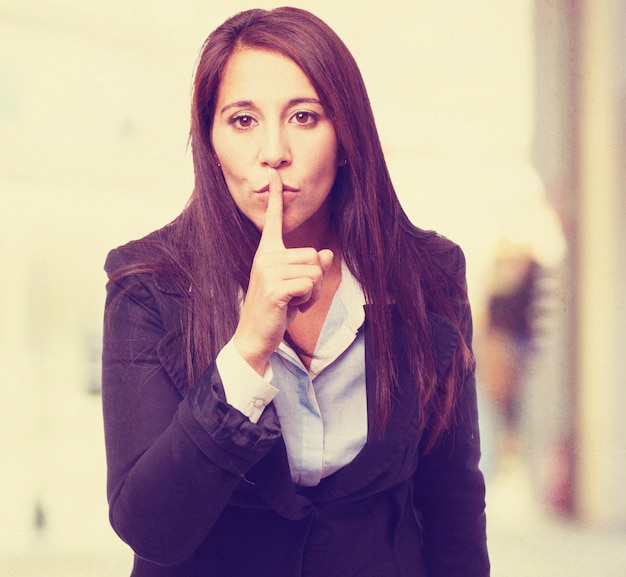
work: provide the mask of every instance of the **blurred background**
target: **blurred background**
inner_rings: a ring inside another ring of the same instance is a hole
[[[469,287],[474,310],[485,473],[488,484],[489,537],[494,577],[558,575],[608,577],[626,576],[626,256],[626,67],[626,0],[478,0],[294,1],[290,4],[313,10],[337,31],[356,56],[366,81],[394,182],[407,213],[419,227],[436,229],[461,244],[467,255]],[[160,227],[178,215],[192,190],[192,166],[187,144],[190,90],[195,60],[205,36],[231,14],[250,7],[273,7],[281,3],[214,0],[0,0],[0,458],[0,575],[23,577],[123,576],[129,573],[131,554],[108,527],[100,391],[100,346],[105,277],[101,267],[109,249]]]

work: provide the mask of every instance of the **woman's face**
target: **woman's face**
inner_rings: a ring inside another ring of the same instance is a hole
[[[318,94],[305,74],[293,61],[278,53],[254,49],[244,49],[234,53],[228,62],[219,87],[211,134],[212,142],[230,193],[241,212],[262,231],[268,198],[268,167],[273,167],[279,172],[283,185],[283,233],[287,242],[289,235],[300,238],[310,235],[318,237],[328,229],[329,213],[327,200],[338,169],[338,144],[334,128],[319,100]]]

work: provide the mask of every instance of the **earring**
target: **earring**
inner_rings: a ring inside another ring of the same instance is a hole
[[[221,163],[218,162],[217,165],[218,168],[221,168]]]
[[[343,165],[344,167],[348,165],[348,159],[346,159],[348,158],[344,159]]]

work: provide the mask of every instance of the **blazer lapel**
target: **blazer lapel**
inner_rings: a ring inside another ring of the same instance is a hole
[[[349,494],[356,498],[361,494],[366,495],[375,488],[377,479],[383,479],[389,476],[400,479],[406,478],[412,474],[415,462],[409,455],[417,451],[420,435],[416,396],[413,383],[406,377],[408,373],[402,359],[398,358],[400,374],[399,390],[394,398],[391,417],[384,438],[370,433],[366,444],[352,462],[331,476],[326,478],[316,487],[298,489],[299,494],[309,497],[312,501],[322,501],[340,498]],[[437,377],[441,382],[449,368],[452,357],[459,343],[459,333],[452,323],[445,318],[429,312],[429,324],[437,368]],[[372,350],[373,328],[368,320],[368,305],[366,305],[365,338],[366,360],[366,375],[368,422],[372,424],[375,414],[375,371],[374,362],[367,352]],[[399,334],[399,320],[396,305],[392,304],[392,317]]]
[[[312,511],[313,503],[332,500],[344,497],[359,498],[375,492],[381,486],[389,486],[389,479],[402,480],[412,475],[415,466],[420,436],[416,396],[411,381],[401,378],[399,390],[394,400],[390,422],[383,438],[370,434],[365,446],[352,462],[314,487],[297,487],[292,484],[285,444],[281,437],[268,455],[249,471],[239,490],[244,501],[246,494],[259,496],[272,508],[285,517],[292,519],[301,519]],[[449,367],[453,354],[459,343],[459,334],[450,321],[436,314],[428,314],[437,368],[438,379],[443,379]],[[366,375],[368,422],[373,423],[375,409],[375,371],[374,362],[367,354],[375,337],[371,325],[368,321],[366,305],[365,337],[366,359]],[[400,322],[394,309],[393,313],[394,323]],[[402,359],[398,359],[402,373]]]

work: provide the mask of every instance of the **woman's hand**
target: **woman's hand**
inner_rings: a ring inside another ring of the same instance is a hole
[[[259,245],[252,266],[248,291],[245,298],[238,326],[232,341],[240,355],[260,374],[264,373],[271,353],[278,347],[289,325],[299,311],[304,312],[319,299],[323,278],[333,262],[333,252],[327,249],[318,251],[314,248],[286,248],[283,241],[283,186],[278,171],[269,168],[269,194],[264,225]]]

